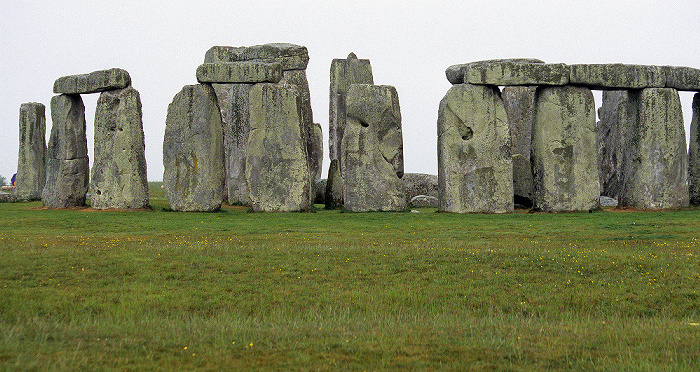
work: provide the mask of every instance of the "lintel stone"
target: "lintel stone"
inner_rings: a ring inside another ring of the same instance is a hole
[[[205,63],[235,62],[242,61],[250,61],[279,62],[282,66],[283,70],[302,70],[306,69],[309,59],[307,47],[298,45],[285,43],[269,43],[271,44],[258,45],[247,47],[215,46],[209,49],[205,55]]]
[[[498,63],[545,63],[542,60],[530,58],[515,58],[513,59],[497,59],[480,61],[454,65],[447,68],[445,72],[448,81],[453,84],[463,84],[464,82],[465,73],[472,67],[482,65]]]
[[[669,88],[673,88],[677,90],[686,91],[693,91],[700,92],[700,69],[698,69],[687,67],[665,66],[664,67],[666,82],[665,86]]]
[[[282,79],[282,67],[280,63],[271,63],[252,61],[246,61],[244,62],[220,63],[207,63],[200,65],[197,69],[196,74],[198,82],[203,83],[218,83],[222,84],[235,83],[260,83],[264,82],[277,83]]]
[[[464,77],[465,83],[481,85],[509,86],[528,85],[565,85],[569,83],[569,71],[567,65],[560,63],[555,64],[533,63],[528,63],[508,61],[506,62],[500,62],[477,64],[469,67],[466,71]]]
[[[634,89],[651,88],[655,87],[660,88],[666,86],[666,77],[664,69],[660,66],[621,64],[575,64],[569,66],[570,70],[570,75],[569,80],[571,84],[585,86],[595,89]]]
[[[53,92],[60,94],[79,94],[96,93],[111,90],[122,89],[131,85],[131,79],[129,73],[125,70],[118,68],[95,71],[87,74],[77,75],[73,75],[61,77],[54,82]]]

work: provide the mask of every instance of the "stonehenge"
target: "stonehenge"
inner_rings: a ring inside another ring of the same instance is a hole
[[[46,181],[46,147],[45,134],[46,130],[45,109],[44,104],[32,102],[33,103],[24,103],[20,106],[19,135],[19,148],[17,172],[17,179],[15,187],[15,197],[20,200],[34,200],[41,199],[42,192]]]

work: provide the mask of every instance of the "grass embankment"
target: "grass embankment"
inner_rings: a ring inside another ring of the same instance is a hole
[[[154,211],[129,212],[78,210],[42,210],[40,203],[0,204],[0,369],[28,368],[211,369],[225,368],[302,369],[568,369],[697,370],[700,366],[700,210],[634,213],[470,215],[439,214],[428,208],[419,213],[378,213],[354,214],[329,211],[281,214],[248,213],[245,208],[227,207],[217,213],[165,213],[166,201],[156,184],[151,194]]]

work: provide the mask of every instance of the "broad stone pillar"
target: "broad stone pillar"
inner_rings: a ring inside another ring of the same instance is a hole
[[[46,147],[45,134],[46,130],[45,107],[42,103],[23,103],[20,108],[19,123],[19,149],[16,185],[14,194],[20,200],[34,200],[41,199],[42,192],[46,181]]]
[[[582,87],[564,86],[537,89],[532,144],[532,159],[534,176],[535,204],[536,208],[547,212],[570,211],[588,211],[598,206],[599,188],[595,129],[596,125],[594,99],[590,90]]]
[[[534,187],[531,162],[531,152],[532,130],[534,118],[534,104],[537,86],[505,86],[502,91],[502,96],[508,119],[508,125],[510,130],[511,148],[513,163],[513,179],[514,203],[527,208],[531,207],[534,194]]]
[[[626,182],[625,177],[629,175],[629,168],[632,164],[629,151],[633,145],[632,140],[637,123],[639,91],[619,90],[603,91],[602,104],[599,110],[600,121],[597,126],[596,139],[598,151],[600,191],[601,195],[619,199],[623,191],[623,186]]]
[[[307,159],[306,142],[307,135],[300,110],[300,101],[297,90],[284,85],[256,84],[250,92],[250,130],[248,141],[245,168],[245,176],[252,208],[254,211],[285,212],[308,210],[310,206],[312,182]]]
[[[95,117],[94,147],[94,158],[91,181],[91,206],[95,209],[135,209],[148,207],[149,202],[141,103],[139,92],[131,86],[125,89],[102,92],[98,100]]]
[[[458,84],[451,87],[441,102],[438,117],[438,170],[439,210],[444,212],[465,213],[505,213],[513,211],[513,174],[510,138],[505,108],[497,87],[466,84]]]
[[[47,150],[47,166],[46,183],[42,193],[42,201],[45,207],[60,208],[84,206],[88,189],[89,173],[89,160],[87,154],[87,140],[86,136],[85,107],[79,94],[63,94],[52,97],[51,104],[52,129]]]
[[[696,93],[694,96],[692,106],[692,120],[690,130],[689,155],[689,173],[688,177],[689,189],[690,203],[694,205],[700,205],[700,93]]]
[[[642,209],[675,208],[687,206],[689,202],[687,180],[688,160],[680,99],[676,90],[671,88],[649,88],[641,91],[639,99],[638,119],[629,150],[629,172],[620,201],[620,206],[630,206]]]
[[[219,209],[224,198],[224,177],[223,133],[221,116],[213,86],[204,84],[186,86],[176,95],[168,108],[163,146],[163,155],[164,169],[163,182],[166,195],[171,208],[176,211],[214,211]]]
[[[345,97],[351,84],[373,84],[373,76],[369,59],[358,59],[354,53],[350,53],[346,59],[334,59],[331,64],[330,73],[329,122],[329,156],[331,160],[336,159],[340,159],[342,155],[340,147],[343,137],[346,119],[345,102]]]

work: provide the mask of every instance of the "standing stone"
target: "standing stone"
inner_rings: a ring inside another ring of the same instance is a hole
[[[245,176],[253,211],[283,212],[308,210],[311,202],[311,176],[309,171],[306,148],[306,135],[300,111],[300,100],[296,89],[292,89],[284,85],[256,84],[250,92],[250,130],[246,155]]]
[[[392,86],[364,84],[353,84],[348,88],[346,99],[346,109],[347,117],[352,117],[356,119],[365,127],[370,127],[377,137],[380,151],[385,160],[393,167],[397,176],[401,178],[404,172],[403,143],[400,108],[397,90]]]
[[[226,185],[228,200],[229,204],[237,204],[248,205],[250,202],[248,190],[245,179],[245,171],[246,157],[250,127],[249,113],[250,99],[250,92],[254,86],[250,84],[233,84],[229,86],[228,96],[225,100],[227,103],[224,120],[224,149],[225,155]]]
[[[700,205],[700,93],[696,93],[694,96],[692,106],[692,120],[690,130],[689,153],[689,173],[688,178],[690,203],[694,205]]]
[[[91,206],[95,209],[135,209],[148,207],[149,201],[141,104],[139,92],[130,86],[124,89],[102,92],[98,100],[95,117],[94,148],[94,158],[91,181]]]
[[[46,147],[45,134],[46,130],[45,107],[42,103],[24,103],[20,105],[19,126],[19,150],[18,159],[17,176],[14,193],[16,198],[20,200],[34,200],[41,199],[42,192],[46,181]]]
[[[534,120],[534,105],[537,86],[505,86],[502,91],[502,97],[508,118],[508,125],[510,130],[511,148],[513,163],[513,180],[514,202],[522,207],[531,208],[534,195],[534,187],[531,160],[532,127]]]
[[[214,211],[219,209],[224,198],[224,184],[225,180],[224,169],[223,133],[221,116],[213,86],[205,84],[185,86],[174,98],[168,109],[163,147],[163,156],[164,168],[163,183],[166,195],[171,208],[176,211]]]
[[[343,181],[338,159],[334,159],[330,161],[326,186],[325,199],[325,209],[334,209],[343,206]]]
[[[689,202],[687,180],[688,160],[680,99],[676,90],[671,88],[649,88],[641,91],[639,95],[639,104],[637,124],[629,148],[629,171],[620,200],[620,206],[630,206],[642,209],[674,208],[687,206]]]
[[[42,193],[42,201],[44,206],[52,208],[63,208],[84,206],[88,189],[89,173],[89,160],[87,154],[87,140],[86,136],[85,107],[79,94],[63,94],[52,97],[51,104],[52,129],[47,149],[47,164],[46,183]]]
[[[598,150],[600,194],[618,200],[623,192],[623,185],[627,182],[625,177],[629,175],[629,168],[633,162],[627,157],[631,155],[630,149],[633,145],[633,136],[637,124],[639,91],[619,90],[602,91],[602,105],[599,110],[600,121],[596,132],[596,141]]]
[[[588,211],[598,206],[599,194],[598,168],[596,149],[594,98],[590,90],[582,87],[565,86],[541,88],[537,90],[532,140],[532,159],[534,179],[535,208],[548,212],[569,211]]]
[[[513,174],[510,139],[505,108],[497,87],[480,85],[460,84],[452,86],[441,102],[438,117],[438,168],[439,210],[444,212],[465,213],[505,213],[513,211]]]
[[[343,139],[343,135],[346,121],[345,98],[347,92],[351,84],[373,84],[373,76],[369,59],[357,59],[354,53],[350,53],[347,59],[334,59],[331,64],[330,73],[329,128],[329,157],[331,160],[336,159],[340,159],[342,156],[340,145]]]

